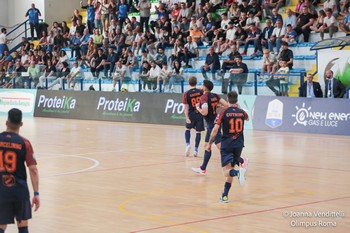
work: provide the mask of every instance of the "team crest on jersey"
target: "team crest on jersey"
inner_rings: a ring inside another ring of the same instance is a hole
[[[15,177],[12,175],[3,175],[2,178],[3,185],[7,187],[13,187],[16,183]]]

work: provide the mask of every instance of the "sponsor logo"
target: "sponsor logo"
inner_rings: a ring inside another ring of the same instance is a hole
[[[172,99],[168,99],[164,110],[164,113],[168,114],[172,114],[171,119],[179,120],[183,120],[186,119],[184,115],[185,105],[182,103],[176,102],[176,101]]]
[[[7,91],[5,92],[0,92],[0,112],[2,112],[7,113],[10,109],[15,108],[16,108],[20,109],[23,113],[32,113],[33,111],[35,99],[35,95],[32,93],[25,92],[11,91]]]
[[[295,120],[293,124],[293,126],[299,125],[308,126],[333,127],[338,127],[340,122],[349,121],[350,121],[350,113],[338,112],[316,111],[312,111],[312,107],[306,107],[305,103],[303,103],[301,107],[296,106],[296,113],[291,115]]]
[[[120,98],[110,100],[105,97],[100,97],[98,101],[97,108],[97,110],[104,110],[103,115],[110,116],[122,116],[126,117],[129,116],[133,116],[134,111],[135,112],[140,112],[141,102],[136,99],[129,98],[123,99],[118,99]]]
[[[61,97],[56,96],[54,97],[47,97],[44,95],[40,95],[39,98],[37,106],[39,108],[43,108],[42,112],[57,113],[69,113],[71,109],[73,111],[76,107],[77,100],[72,97],[65,96]]]
[[[283,121],[283,104],[280,100],[276,99],[274,100],[269,102],[266,117],[265,124],[271,128],[276,128],[282,125]]]

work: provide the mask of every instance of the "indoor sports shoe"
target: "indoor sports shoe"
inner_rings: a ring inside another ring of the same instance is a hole
[[[194,151],[193,155],[194,157],[198,157],[198,151]]]
[[[248,160],[247,158],[243,158],[244,162],[241,165],[239,169],[238,178],[239,184],[242,186],[246,185],[245,184],[245,174],[247,170],[248,164]]]
[[[185,153],[187,157],[190,155],[191,146],[189,144],[187,147],[186,145],[186,149]]]
[[[227,196],[223,196],[223,194],[220,198],[220,202],[224,203],[228,203],[229,201],[228,202],[228,197]]]
[[[193,171],[202,175],[205,175],[206,174],[206,170],[202,170],[199,166],[198,168],[192,168]]]

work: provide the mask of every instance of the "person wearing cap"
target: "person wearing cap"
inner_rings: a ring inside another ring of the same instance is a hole
[[[307,74],[306,79],[306,80],[299,88],[299,97],[316,98],[321,98],[323,97],[323,93],[320,84],[317,82],[313,81],[313,75],[311,74]]]
[[[40,208],[39,185],[39,176],[37,166],[37,162],[34,156],[33,148],[29,140],[19,135],[20,129],[23,125],[22,118],[22,111],[16,108],[13,108],[8,111],[8,117],[6,121],[6,131],[0,133],[0,198],[0,233],[4,233],[8,224],[13,224],[15,218],[17,223],[19,233],[28,233],[28,220],[32,218],[32,206],[35,212]],[[32,203],[30,200],[30,196],[27,181],[27,172],[26,167],[28,167],[29,172],[34,193],[33,194]]]
[[[289,68],[291,70],[293,66],[293,51],[288,48],[288,43],[284,41],[280,44],[282,45],[282,49],[278,55],[278,61],[286,61],[287,65]]]

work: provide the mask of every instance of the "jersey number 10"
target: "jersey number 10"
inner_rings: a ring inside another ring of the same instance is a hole
[[[15,152],[11,151],[6,151],[4,154],[2,150],[0,150],[0,172],[4,172],[5,171],[11,173],[15,172],[16,170],[16,164],[17,156]]]
[[[231,118],[229,122],[230,124],[230,128],[229,133],[234,134],[238,134],[242,132],[243,130],[243,120],[240,118]]]

